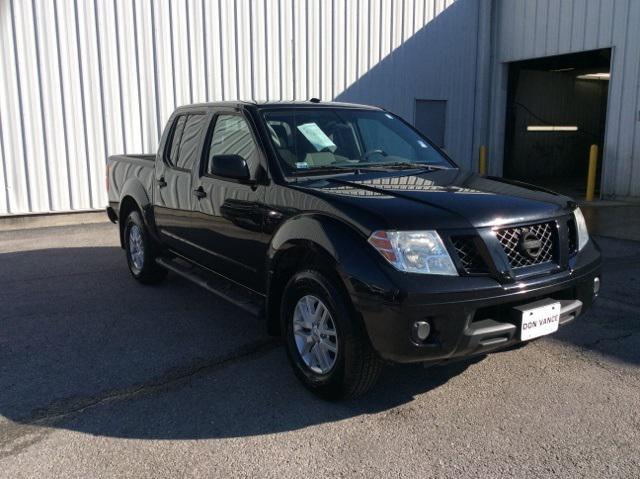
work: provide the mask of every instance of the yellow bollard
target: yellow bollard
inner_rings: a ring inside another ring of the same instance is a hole
[[[479,151],[479,171],[480,175],[486,175],[487,173],[487,147],[483,145],[481,145]]]
[[[596,176],[598,153],[598,146],[594,144],[590,148],[588,171],[587,185],[586,192],[586,201],[593,201],[594,199]]]

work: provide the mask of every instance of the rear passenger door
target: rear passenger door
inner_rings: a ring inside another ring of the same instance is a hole
[[[155,177],[154,212],[156,225],[164,242],[176,251],[190,257],[194,256],[194,248],[190,241],[194,203],[196,198],[193,186],[194,170],[199,166],[199,159],[202,152],[202,143],[208,122],[210,118],[206,111],[193,111],[176,115],[171,125],[171,130],[163,152],[162,161],[157,161]]]
[[[263,269],[269,238],[263,231],[263,211],[262,204],[265,193],[265,164],[259,144],[248,119],[240,113],[232,110],[221,110],[215,115],[207,136],[196,186],[202,193],[194,209],[194,241],[199,247],[200,263],[224,276],[259,292],[264,288]],[[211,157],[220,155],[239,155],[247,162],[252,181],[241,181],[216,175],[210,169]]]

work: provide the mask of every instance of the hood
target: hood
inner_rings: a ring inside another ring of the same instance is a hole
[[[453,169],[408,174],[404,172],[341,176],[310,181],[298,186],[312,194],[320,196],[330,203],[339,203],[350,208],[364,210],[387,223],[385,227],[410,229],[427,228],[460,228],[496,226],[506,224],[534,222],[567,214],[572,207],[570,198],[536,187],[497,178],[485,178],[469,172]]]

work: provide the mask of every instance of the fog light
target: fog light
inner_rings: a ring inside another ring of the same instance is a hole
[[[431,327],[429,323],[425,321],[417,321],[413,323],[412,332],[412,337],[415,342],[424,342],[428,337],[430,333]]]
[[[593,283],[593,290],[594,296],[597,296],[599,292],[600,288],[600,281],[599,277],[595,277]]]

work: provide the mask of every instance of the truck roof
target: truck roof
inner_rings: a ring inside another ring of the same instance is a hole
[[[177,108],[177,110],[190,109],[196,107],[232,107],[239,108],[243,106],[250,106],[260,108],[273,108],[284,107],[305,108],[310,107],[317,108],[322,107],[345,108],[363,109],[381,111],[382,109],[375,106],[342,102],[326,102],[313,98],[307,101],[295,100],[297,101],[286,100],[270,101],[262,100],[232,101],[210,102],[184,105]]]

